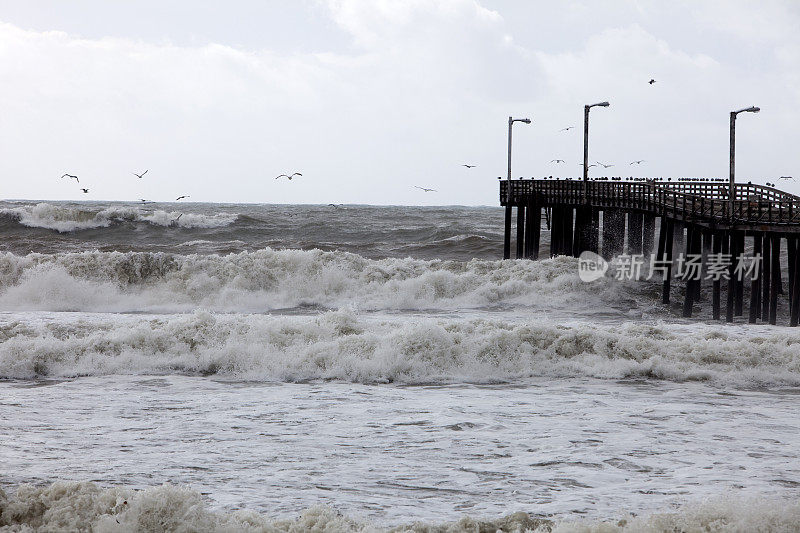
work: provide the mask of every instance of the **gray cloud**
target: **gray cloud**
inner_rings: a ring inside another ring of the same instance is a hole
[[[22,16],[0,7],[0,96],[4,112],[0,133],[5,152],[4,196],[49,199],[84,198],[58,177],[65,171],[80,173],[98,199],[171,198],[177,192],[208,201],[418,203],[495,204],[496,176],[505,174],[505,120],[508,115],[530,115],[535,123],[515,130],[515,175],[578,174],[581,135],[557,131],[582,119],[582,104],[608,98],[613,107],[592,113],[592,157],[631,171],[628,160],[648,159],[638,173],[657,175],[726,175],[728,110],[758,104],[764,112],[740,122],[738,172],[744,179],[767,180],[796,171],[799,45],[791,26],[799,17],[788,3],[770,2],[753,25],[743,24],[753,13],[748,4],[618,2],[602,10],[592,2],[514,4],[452,0],[367,1],[334,0],[305,4],[304,11],[276,11],[266,25],[291,24],[294,34],[278,31],[279,41],[238,46],[234,27],[213,32],[219,40],[195,44],[184,39],[140,38],[121,22],[109,25],[117,34],[96,34],[65,16],[63,26],[34,12]],[[302,170],[306,179],[275,183],[271,176],[289,170]],[[161,26],[183,37],[185,29],[177,16]],[[429,183],[442,192],[421,197],[412,184]],[[131,180],[130,171],[151,168],[150,181]],[[753,48],[745,55],[725,54],[724,49]],[[576,41],[574,28],[586,28],[596,25]],[[550,166],[552,158],[567,159],[571,165]],[[462,162],[479,164],[467,172]],[[41,22],[21,27],[21,20]]]

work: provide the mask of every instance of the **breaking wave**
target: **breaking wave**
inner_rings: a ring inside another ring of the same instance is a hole
[[[354,306],[363,310],[413,310],[482,308],[497,306],[519,306],[557,309],[572,306],[583,311],[651,307],[652,297],[640,294],[648,285],[604,279],[591,284],[582,283],[577,274],[576,260],[564,257],[542,261],[434,261],[407,259],[369,260],[353,253],[265,249],[259,251],[225,255],[185,255],[145,252],[96,252],[15,255],[10,253],[0,254],[0,310],[16,310],[114,312],[184,312],[199,308],[229,312],[262,312],[277,309],[314,306],[331,309]]]
[[[13,379],[56,378],[111,374],[200,374],[235,380],[296,382],[315,380],[337,380],[362,383],[492,383],[523,382],[542,377],[645,378],[706,381],[725,386],[800,386],[800,333],[776,331],[759,336],[745,330],[720,332],[708,326],[629,322],[613,328],[578,323],[566,325],[543,321],[527,322],[501,320],[406,316],[362,316],[352,311],[342,310],[307,316],[238,315],[203,312],[167,317],[79,315],[5,321],[0,327],[0,377]]]
[[[139,490],[123,487],[103,488],[91,482],[72,482],[60,481],[44,487],[21,485],[11,497],[0,489],[0,528],[16,531],[42,530],[47,531],[140,532],[183,531],[226,532],[240,531],[283,532],[315,531],[332,533],[379,532],[466,532],[489,531],[548,533],[595,532],[614,533],[618,532],[669,533],[678,531],[729,532],[793,532],[800,521],[800,503],[796,500],[769,500],[764,498],[728,496],[711,499],[663,512],[633,516],[634,510],[620,510],[620,515],[612,520],[576,521],[566,518],[542,518],[519,512],[498,518],[478,518],[465,517],[457,521],[441,523],[418,522],[387,527],[344,515],[329,507],[323,506],[308,508],[297,517],[278,519],[253,511],[241,510],[228,512],[213,509],[200,493],[185,486],[165,485]]]
[[[159,210],[149,210],[136,207],[116,206],[99,209],[68,207],[46,203],[0,209],[0,217],[12,218],[20,224],[28,227],[49,229],[62,233],[106,227],[126,222],[143,222],[156,226],[190,228],[215,228],[230,225],[237,219],[237,215],[222,213],[210,215]]]

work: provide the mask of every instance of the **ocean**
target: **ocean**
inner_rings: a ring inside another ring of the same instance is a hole
[[[680,319],[680,284],[670,307],[660,304],[660,282],[604,279],[582,283],[575,258],[501,261],[503,209],[491,207],[416,207],[0,201],[0,529],[4,531],[673,531],[800,531],[800,332],[787,327],[712,322],[705,292],[696,319]],[[548,257],[549,232],[543,231],[542,257]]]

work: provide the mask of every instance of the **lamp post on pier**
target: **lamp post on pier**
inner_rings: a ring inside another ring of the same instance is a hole
[[[508,156],[507,175],[507,179],[509,183],[509,187],[507,193],[507,200],[510,201],[511,197],[511,190],[510,186],[511,174],[512,150],[512,126],[514,122],[521,122],[529,125],[532,121],[528,118],[520,119],[515,119],[509,116],[508,121]]]
[[[583,166],[583,198],[585,203],[587,199],[588,165],[588,146],[589,124],[589,112],[592,107],[607,107],[610,105],[608,101],[589,105],[584,105],[584,143]]]
[[[527,124],[531,123],[530,118],[519,119],[515,119],[509,115],[508,120],[508,154],[507,177],[507,192],[505,216],[504,256],[504,259],[510,259],[510,234],[512,207],[511,204],[511,173],[512,151],[512,127],[514,122],[521,122]]]
[[[729,218],[733,219],[735,192],[735,124],[736,118],[739,113],[746,112],[758,113],[761,108],[754,106],[730,112],[730,145],[729,168],[729,185],[728,214]]]

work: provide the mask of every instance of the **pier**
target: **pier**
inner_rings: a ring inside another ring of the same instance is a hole
[[[625,252],[651,258],[662,266],[662,302],[669,305],[672,281],[684,282],[683,317],[691,317],[695,303],[701,299],[701,283],[711,284],[711,307],[713,319],[722,319],[723,309],[727,323],[746,313],[750,323],[762,322],[776,324],[778,305],[789,305],[789,326],[797,326],[800,319],[800,255],[797,248],[800,235],[800,197],[783,192],[773,187],[750,184],[735,184],[733,190],[727,181],[698,179],[674,181],[636,180],[558,180],[552,179],[500,180],[500,202],[505,209],[504,258],[510,258],[512,250],[512,218],[516,219],[515,258],[539,259],[542,224],[550,231],[550,256],[565,255],[579,256],[586,251],[598,253],[608,260]],[[731,254],[727,279],[673,278],[674,258],[678,254],[702,258],[699,267],[704,274],[710,266],[709,257]],[[756,273],[747,279],[737,274],[737,267],[746,259],[745,246],[762,259]],[[785,248],[788,260],[785,273],[781,265],[781,252]],[[746,294],[750,300],[745,308]]]

